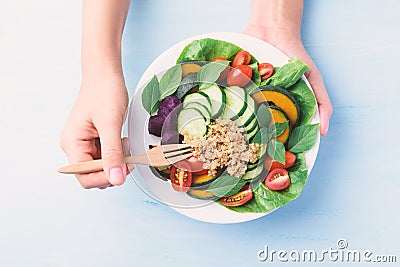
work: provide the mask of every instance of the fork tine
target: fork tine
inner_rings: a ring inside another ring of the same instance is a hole
[[[192,156],[192,153],[190,152],[188,153],[182,154],[178,156],[168,157],[167,159],[171,165],[172,164],[178,162]]]
[[[190,148],[191,149],[185,149],[169,152],[164,152],[164,156],[167,158],[183,154],[188,152],[192,152],[194,150]]]
[[[186,144],[170,144],[166,145],[162,145],[162,150],[164,153],[172,151],[180,150],[182,149],[191,148],[190,145]]]

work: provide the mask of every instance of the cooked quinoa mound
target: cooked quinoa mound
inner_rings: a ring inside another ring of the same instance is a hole
[[[210,124],[207,134],[201,138],[193,138],[189,136],[184,136],[184,143],[186,143],[193,147],[193,156],[197,157],[200,161],[204,162],[203,167],[204,168],[209,170],[209,175],[216,175],[217,171],[225,166],[227,167],[227,171],[231,176],[240,177],[246,172],[248,162],[254,163],[257,159],[256,154],[261,145],[255,143],[247,144],[243,136],[244,129],[236,126],[234,122],[228,119],[217,119]]]

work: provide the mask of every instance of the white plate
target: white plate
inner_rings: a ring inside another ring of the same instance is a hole
[[[176,44],[164,52],[150,65],[142,76],[137,86],[134,98],[132,100],[130,105],[128,121],[128,132],[132,153],[135,154],[144,153],[148,148],[150,144],[160,144],[159,138],[149,135],[147,129],[149,116],[143,107],[141,101],[141,96],[143,88],[153,76],[162,73],[167,69],[175,65],[177,59],[185,46],[193,40],[205,38],[212,38],[230,42],[250,52],[260,62],[269,62],[276,66],[281,66],[288,62],[288,57],[278,49],[263,41],[247,35],[236,33],[217,32],[204,34],[192,37]],[[148,166],[137,165],[135,171],[131,173],[135,181],[141,189],[153,198],[168,205],[175,210],[184,215],[197,220],[214,223],[236,223],[248,221],[262,217],[269,213],[238,213],[225,208],[214,202],[198,200],[192,198],[183,193],[179,193],[173,190],[169,182],[163,181],[153,175]],[[310,173],[317,156],[320,139],[318,134],[318,138],[313,148],[305,153],[307,168]],[[318,109],[310,123],[319,123]],[[307,80],[308,87],[311,88]]]

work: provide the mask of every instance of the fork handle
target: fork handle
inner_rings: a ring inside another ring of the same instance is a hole
[[[86,174],[101,171],[103,170],[103,162],[100,158],[96,160],[86,161],[68,165],[63,167],[58,170],[58,172],[66,174]],[[147,154],[139,154],[137,155],[125,157],[125,160],[126,164],[141,164],[150,165],[149,160]]]

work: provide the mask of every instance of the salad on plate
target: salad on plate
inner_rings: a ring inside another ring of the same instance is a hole
[[[319,125],[310,123],[317,108],[315,97],[303,77],[308,68],[302,61],[293,57],[283,66],[274,66],[268,62],[259,62],[251,53],[230,42],[209,38],[191,41],[183,50],[174,65],[159,76],[155,75],[144,87],[141,97],[143,108],[149,113],[148,130],[149,134],[160,138],[160,143],[154,145],[177,143],[188,143],[193,149],[192,157],[172,165],[156,168],[150,167],[153,174],[171,184],[171,188],[181,194],[206,201],[213,201],[235,212],[265,213],[286,204],[299,196],[306,182],[308,175],[304,153],[312,148],[317,142]]]

